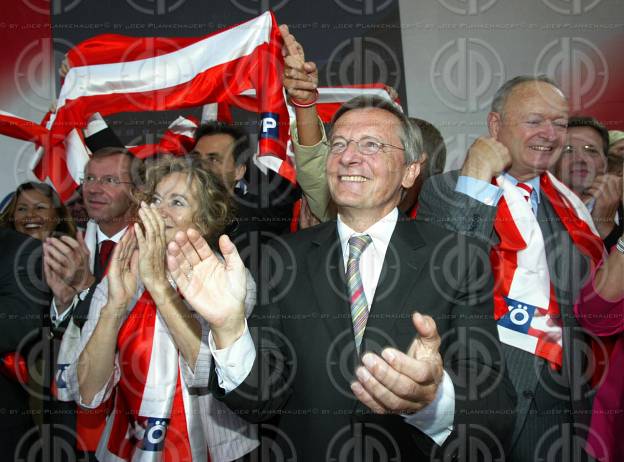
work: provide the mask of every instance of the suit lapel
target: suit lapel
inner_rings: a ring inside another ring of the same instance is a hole
[[[347,337],[353,342],[352,327],[343,259],[335,221],[322,228],[312,241],[313,250],[307,255],[306,262],[310,280],[317,298],[320,316],[323,320],[331,338],[335,339],[342,335]],[[345,332],[349,332],[348,336]]]
[[[414,299],[409,295],[419,287],[418,276],[428,261],[430,252],[424,244],[415,222],[406,222],[400,218],[393,233],[387,250],[364,334],[362,351],[377,351],[389,345],[396,346],[393,333],[397,322],[404,322],[410,318],[412,313],[417,310],[418,306],[406,306],[408,301]]]

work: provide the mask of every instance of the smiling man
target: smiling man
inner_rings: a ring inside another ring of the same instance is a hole
[[[135,216],[134,187],[132,172],[139,170],[135,162],[141,162],[123,147],[105,147],[95,150],[85,167],[82,188],[85,208],[89,217],[84,235],[79,233],[76,240],[66,236],[47,239],[44,243],[44,269],[46,280],[54,295],[50,311],[51,322],[58,329],[65,328],[63,339],[59,352],[56,376],[57,396],[60,401],[74,401],[69,393],[65,379],[66,367],[75,360],[79,349],[80,332],[86,320],[95,288],[104,276],[112,250]],[[106,406],[82,414],[79,407],[75,423],[71,408],[62,407],[58,414],[54,414],[55,423],[72,428],[76,425],[76,449],[88,453],[90,460],[95,460],[94,455],[107,412]],[[53,402],[51,406],[64,406]]]
[[[85,208],[90,219],[84,237],[79,235],[77,240],[67,237],[47,239],[44,244],[44,265],[48,282],[54,294],[52,313],[52,320],[57,325],[65,319],[79,300],[90,300],[88,289],[94,287],[104,274],[109,255],[113,247],[120,239],[135,213],[133,194],[134,190],[131,173],[133,163],[136,159],[130,152],[122,148],[111,147],[97,150],[86,165],[82,182],[82,190]]]
[[[557,160],[565,144],[568,119],[568,104],[564,95],[554,82],[545,76],[520,76],[506,82],[495,95],[487,120],[490,137],[480,137],[470,148],[461,170],[433,177],[425,184],[421,198],[420,218],[484,239],[493,244],[490,255],[495,281],[493,294],[494,312],[503,354],[519,399],[512,436],[512,449],[505,459],[514,462],[552,459],[586,460],[587,456],[582,449],[591,408],[591,392],[587,362],[592,360],[589,340],[574,318],[573,307],[581,288],[589,276],[592,263],[597,263],[602,253],[602,244],[587,210],[574,194],[547,171]]]
[[[296,233],[272,243],[273,264],[267,280],[259,283],[270,287],[269,300],[255,308],[247,328],[243,314],[244,267],[234,245],[223,235],[220,242],[224,263],[215,257],[197,234],[179,232],[169,249],[169,268],[186,300],[210,323],[216,374],[196,369],[195,374],[212,380],[213,393],[244,418],[257,422],[279,416],[275,439],[262,438],[266,449],[289,460],[405,460],[418,457],[445,460],[470,454],[484,460],[502,458],[515,396],[500,366],[501,360],[496,349],[485,359],[467,344],[484,344],[496,336],[489,291],[492,277],[484,260],[488,255],[477,241],[464,238],[436,226],[400,217],[397,206],[405,189],[411,187],[419,173],[422,141],[404,114],[392,104],[378,98],[355,98],[341,107],[334,117],[326,168],[330,193],[339,210],[336,220]],[[450,278],[446,257],[462,254]]]
[[[622,179],[621,170],[614,172],[607,172],[608,159],[607,155],[609,144],[609,137],[607,129],[595,118],[588,116],[574,116],[569,119],[568,127],[567,140],[560,157],[554,169],[555,175],[579,197],[588,208],[598,231],[607,249],[615,245],[624,228],[624,224],[620,218],[618,223],[618,214],[621,218]]]

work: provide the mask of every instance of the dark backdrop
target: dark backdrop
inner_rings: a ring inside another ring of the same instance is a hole
[[[271,6],[279,24],[286,23],[306,50],[306,59],[315,61],[319,67],[320,85],[325,86],[380,82],[388,83],[396,88],[402,101],[406,101],[399,9],[399,0],[277,0],[273,1],[241,0],[218,1],[179,0],[53,0],[50,7],[57,69],[63,55],[71,46],[95,35],[106,33],[115,33],[134,36],[200,36],[230,25],[251,19]],[[147,114],[143,113],[122,114],[106,119],[126,144],[152,143],[179,114],[194,114],[199,117],[201,113],[198,107],[195,111],[186,110]],[[255,115],[239,112],[234,116],[249,121],[251,131],[255,130]]]

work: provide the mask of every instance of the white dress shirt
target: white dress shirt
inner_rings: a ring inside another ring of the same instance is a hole
[[[366,247],[360,258],[360,267],[364,290],[370,309],[383,264],[387,249],[398,219],[398,209],[394,208],[391,212],[362,233],[356,233],[338,217],[337,224],[339,237],[343,254],[344,267],[346,268],[349,251],[348,241],[351,236],[367,234],[372,237],[372,243]],[[438,388],[434,401],[420,411],[410,415],[403,415],[406,422],[414,426],[426,434],[440,446],[452,432],[453,427],[455,404],[454,385],[445,370],[442,382]],[[245,380],[252,368],[256,355],[255,347],[247,327],[242,336],[228,348],[217,350],[211,334],[209,336],[209,344],[215,363],[215,367],[220,387],[227,393],[235,389]]]

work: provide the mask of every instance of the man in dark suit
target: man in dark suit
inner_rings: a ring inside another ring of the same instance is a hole
[[[0,334],[0,357],[19,350],[22,355],[27,356],[29,344],[41,339],[41,333],[43,314],[49,302],[49,296],[46,288],[42,286],[41,263],[41,242],[9,229],[0,229],[0,244],[3,250],[0,256]],[[15,371],[7,364],[2,364],[0,369],[0,444],[6,461],[25,457],[33,443],[37,438],[37,430],[32,416],[28,411],[28,393],[25,385],[21,385],[13,375]],[[21,439],[24,442],[19,455],[13,455]]]
[[[293,204],[299,197],[299,189],[287,180],[271,171],[264,173],[251,161],[252,153],[248,134],[237,126],[215,121],[202,124],[195,133],[196,144],[191,154],[197,155],[203,162],[204,166],[218,176],[233,194],[236,221],[228,234],[235,239],[251,232],[261,232],[259,238],[264,242],[275,236],[289,231]]]
[[[602,245],[587,211],[574,194],[546,171],[556,160],[565,142],[568,113],[568,101],[553,81],[544,76],[519,76],[505,83],[496,94],[488,118],[489,137],[479,138],[471,147],[461,170],[433,177],[425,185],[420,198],[419,218],[486,240],[493,245],[491,257],[495,274],[495,313],[499,313],[498,329],[509,374],[518,397],[511,451],[506,459],[512,461],[559,460],[587,460],[582,448],[588,428],[592,396],[589,382],[592,374],[588,366],[591,350],[587,337],[574,318],[573,307],[580,289],[589,277],[591,260],[601,255]],[[515,311],[520,306],[525,312]]]
[[[248,134],[237,126],[217,121],[203,123],[196,131],[195,136],[196,143],[191,155],[201,158],[203,166],[219,177],[231,193],[234,219],[226,231],[239,250],[246,267],[250,270],[255,280],[260,280],[268,267],[263,258],[263,249],[268,241],[290,231],[294,202],[300,197],[299,188],[273,171],[262,172],[251,159],[252,153]]]
[[[404,460],[417,457],[448,459],[492,460],[503,456],[515,397],[501,366],[489,292],[492,288],[486,253],[477,242],[424,223],[406,221],[396,210],[403,190],[411,186],[419,173],[422,142],[405,115],[392,105],[377,98],[355,98],[335,114],[326,169],[332,197],[338,207],[338,219],[276,241],[273,245],[275,258],[270,280],[260,282],[259,288],[269,288],[269,303],[257,307],[247,328],[241,302],[244,297],[244,268],[233,244],[223,235],[219,243],[225,260],[221,263],[196,233],[178,234],[169,249],[168,266],[186,300],[211,323],[211,346],[217,374],[211,374],[213,392],[248,420],[261,421],[277,416],[273,442],[264,441],[263,453],[287,460]],[[198,368],[194,374],[206,374]]]

